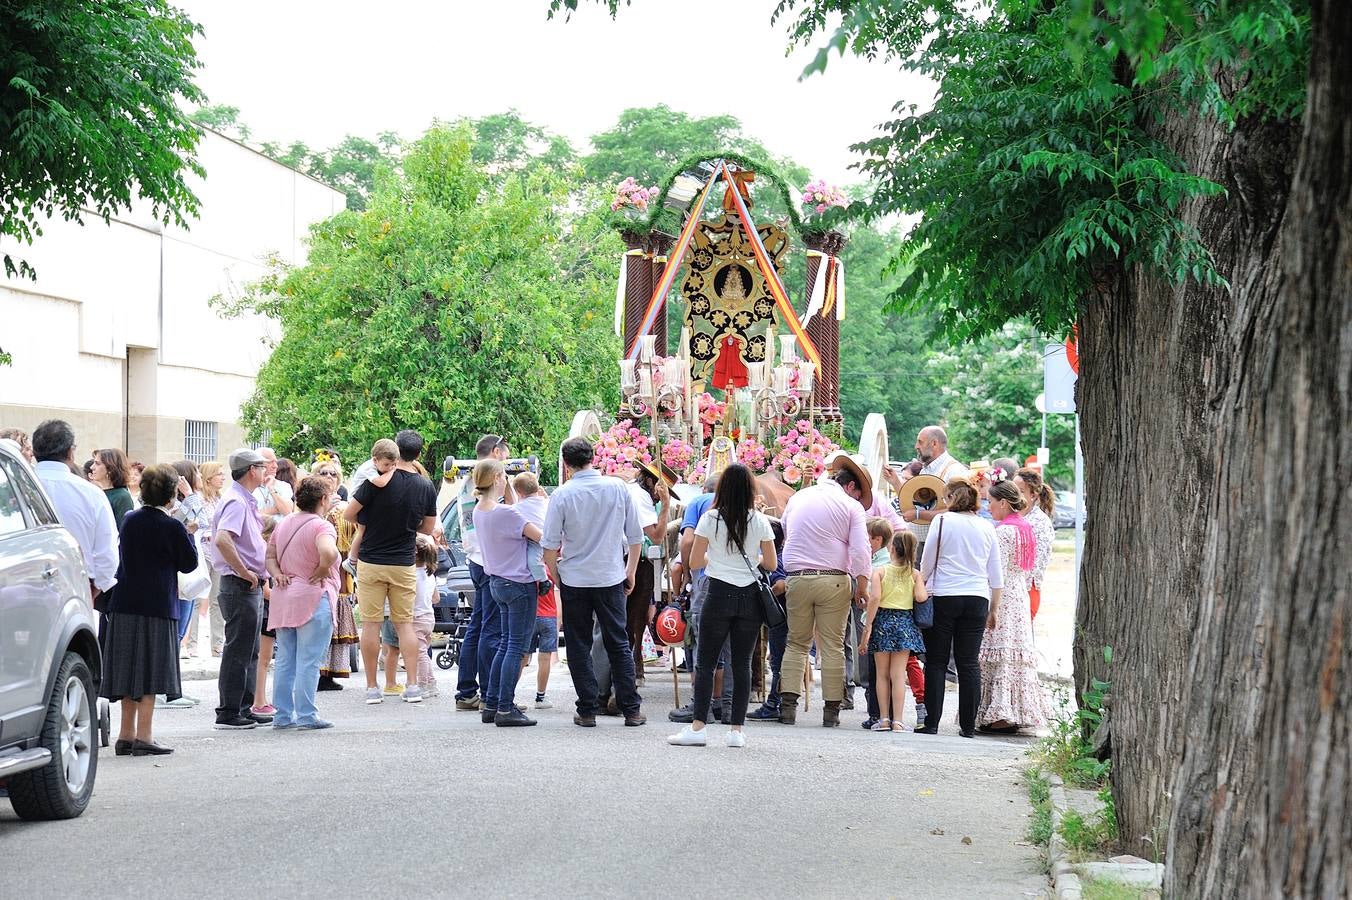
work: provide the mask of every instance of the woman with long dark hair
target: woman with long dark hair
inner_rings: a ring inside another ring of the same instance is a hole
[[[705,746],[707,739],[705,726],[709,713],[715,670],[724,641],[731,637],[731,666],[734,682],[732,706],[723,719],[731,725],[727,739],[728,747],[745,747],[744,723],[751,690],[751,658],[764,618],[757,580],[762,570],[772,570],[778,565],[773,533],[768,517],[755,510],[756,488],[750,470],[742,464],[732,464],[722,473],[711,506],[698,521],[691,556],[691,568],[706,570],[707,594],[698,624],[700,630],[694,687],[693,722],[667,740],[677,746]]]

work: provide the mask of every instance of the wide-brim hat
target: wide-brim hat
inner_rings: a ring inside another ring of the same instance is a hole
[[[638,461],[639,467],[654,477],[665,482],[669,491],[681,481],[680,477],[664,462],[659,465],[651,462]]]
[[[923,490],[928,490],[933,492],[936,498],[932,509],[945,509],[947,505],[945,482],[937,476],[926,474],[921,474],[908,479],[903,485],[898,496],[899,505],[904,510],[927,505],[922,502],[917,502],[916,495]]]
[[[862,490],[860,501],[866,510],[871,508],[873,504],[872,487],[872,479],[868,471],[866,462],[863,456],[858,454],[850,454],[842,450],[837,450],[826,459],[827,472],[835,472],[842,468],[846,468],[854,475]]]

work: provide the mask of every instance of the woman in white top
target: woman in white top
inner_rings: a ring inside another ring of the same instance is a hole
[[[734,684],[732,704],[727,719],[731,727],[726,741],[730,747],[745,747],[743,726],[750,697],[751,681],[751,658],[764,618],[757,581],[761,570],[773,570],[778,562],[769,520],[755,509],[756,487],[750,470],[740,464],[732,464],[722,473],[712,504],[697,523],[691,557],[691,568],[704,568],[707,579],[707,594],[699,620],[700,636],[694,684],[693,722],[667,740],[677,746],[704,746],[715,670],[722,645],[730,637]]]
[[[978,516],[979,497],[976,488],[965,479],[951,479],[946,486],[947,511],[933,519],[924,548],[921,570],[933,599],[934,625],[924,634],[926,650],[925,688],[927,725],[916,733],[935,734],[943,712],[946,668],[951,654],[955,657],[959,684],[959,728],[962,737],[974,738],[981,683],[979,653],[988,618],[997,610],[1003,585],[1003,574],[993,525]]]

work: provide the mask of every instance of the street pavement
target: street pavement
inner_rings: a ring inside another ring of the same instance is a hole
[[[529,712],[540,724],[528,729],[499,729],[453,707],[454,672],[437,671],[443,694],[422,704],[363,704],[358,674],[344,692],[319,694],[321,714],[337,726],[324,732],[214,732],[215,680],[185,681],[185,692],[204,701],[192,710],[157,710],[155,737],[177,751],[169,757],[130,758],[101,752],[94,800],[81,819],[55,823],[24,823],[0,800],[0,897],[209,898],[392,895],[440,897],[622,897],[679,892],[695,896],[992,898],[1043,897],[1048,891],[1040,851],[1025,842],[1030,807],[1019,777],[1032,739],[956,736],[957,694],[950,689],[941,735],[873,734],[862,730],[863,709],[843,712],[840,729],[820,728],[820,684],[794,727],[748,722],[746,749],[726,748],[724,726],[710,725],[710,747],[678,748],[666,745],[673,695],[671,674],[650,669],[643,692],[649,724],[635,729],[603,716],[594,730],[572,725],[574,696],[565,666],[556,666],[549,687],[554,709]],[[1068,648],[1073,611],[1068,589],[1050,591],[1037,620],[1039,644],[1053,671]],[[527,701],[536,681],[533,665],[523,676],[517,696]]]
[[[751,897],[1041,897],[1047,886],[1037,849],[1023,842],[1030,806],[1018,779],[1027,740],[959,738],[948,725],[941,736],[871,734],[861,730],[862,712],[845,712],[840,729],[822,729],[817,699],[795,727],[749,723],[746,749],[724,747],[725,728],[711,724],[709,748],[668,747],[671,678],[651,671],[644,692],[649,725],[626,729],[620,719],[602,717],[594,730],[574,726],[566,669],[551,679],[552,710],[540,711],[536,728],[504,729],[482,725],[475,713],[454,711],[447,674],[442,697],[416,705],[393,701],[366,707],[357,690],[321,694],[321,713],[337,724],[325,732],[212,731],[215,681],[196,681],[185,686],[204,703],[192,710],[158,710],[155,737],[177,750],[172,756],[135,758],[100,754],[96,793],[83,817],[63,823],[25,823],[0,802],[1,894],[8,897],[191,898],[394,895],[442,897],[619,897],[671,891]]]

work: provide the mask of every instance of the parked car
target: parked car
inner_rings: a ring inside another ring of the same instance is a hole
[[[0,782],[20,818],[33,820],[74,818],[86,809],[94,789],[101,727],[97,689],[101,674],[101,659],[86,570],[79,545],[59,520],[40,483],[11,444],[0,442]]]
[[[1078,501],[1075,493],[1065,492],[1057,495],[1052,517],[1053,526],[1057,529],[1074,528],[1078,506]]]

